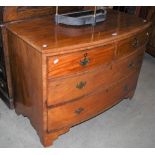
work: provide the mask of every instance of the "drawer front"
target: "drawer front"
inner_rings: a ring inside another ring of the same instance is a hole
[[[148,32],[146,31],[142,31],[144,32],[138,33],[138,34],[126,39],[122,40],[118,42],[117,53],[116,57],[118,58],[122,58],[122,57],[126,56],[132,52],[136,52],[134,51],[136,50],[140,47],[145,45],[147,43],[148,39]]]
[[[143,55],[143,51],[142,49],[133,54],[128,57],[117,62],[112,67],[100,68],[99,68],[94,71],[88,72],[77,76],[73,76],[71,77],[58,80],[49,80],[48,83],[48,88],[47,95],[48,93],[47,101],[48,105],[55,105],[61,103],[63,103],[80,98],[91,93],[96,90],[100,87],[105,87],[108,85],[110,85],[116,81],[117,81],[133,72],[138,69],[140,69],[140,68],[142,61]]]
[[[68,126],[72,126],[88,119],[102,112],[111,107],[117,103],[125,97],[126,97],[129,92],[135,89],[138,77],[139,72],[136,72],[124,80],[118,82],[114,85],[108,89],[96,91],[94,94],[75,101],[71,103],[50,109],[48,109],[48,130],[49,132],[63,128]]]
[[[49,57],[47,61],[48,67],[48,79],[62,76],[77,73],[83,71],[85,71],[96,66],[101,65],[106,65],[111,63],[113,59],[114,55],[114,51],[115,49],[113,45],[108,45],[100,47],[99,47],[88,50],[85,50],[78,52],[70,54],[60,55],[52,57]]]

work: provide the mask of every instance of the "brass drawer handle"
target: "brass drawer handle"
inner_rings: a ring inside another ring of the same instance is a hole
[[[132,45],[135,49],[136,48],[139,46],[139,42],[137,38],[134,38]]]
[[[128,64],[128,68],[133,68],[135,66],[133,62],[131,62]]]
[[[91,60],[87,57],[87,53],[85,53],[84,56],[83,60],[80,61],[80,65],[82,66],[86,66],[90,61]]]
[[[146,34],[148,37],[150,35],[148,31]]]
[[[124,87],[124,91],[127,92],[129,91],[129,89],[128,85],[125,85]]]
[[[80,107],[81,108],[76,109],[75,112],[75,113],[79,115],[83,110],[84,112],[84,109]]]
[[[76,88],[81,89],[85,87],[86,83],[86,81],[80,81],[76,86]]]

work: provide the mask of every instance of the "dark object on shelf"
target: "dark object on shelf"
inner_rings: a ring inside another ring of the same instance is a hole
[[[56,14],[55,17],[55,21],[58,25],[60,23],[62,24],[75,26],[88,25],[95,25],[96,23],[104,21],[106,18],[107,11],[103,9],[98,9],[100,10],[93,11],[89,10],[76,12],[70,13],[60,14]]]

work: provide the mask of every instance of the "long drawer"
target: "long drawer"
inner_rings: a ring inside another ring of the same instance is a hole
[[[72,126],[79,123],[84,121],[102,112],[111,107],[117,103],[125,97],[131,91],[135,89],[138,77],[139,71],[138,71],[136,72],[135,72],[127,78],[117,82],[112,86],[106,89],[96,91],[95,93],[91,95],[67,104],[60,106],[54,108],[48,109],[48,132],[49,132],[69,126]]]
[[[149,30],[144,30],[146,31],[143,31],[131,37],[125,39],[118,42],[117,49],[117,53],[116,57],[119,58],[121,58],[133,52],[135,52],[135,50],[136,50],[140,47],[145,45],[146,44],[148,40]]]
[[[144,51],[144,47],[133,54],[117,62],[112,66],[98,68],[94,70],[89,72],[83,73],[81,75],[73,76],[70,77],[57,80],[49,80],[48,83],[47,100],[48,106],[55,105],[60,104],[58,103],[63,103],[77,99],[85,96],[94,91],[95,91],[101,87],[105,87],[108,85],[110,85],[116,81],[118,81],[133,72],[138,69],[140,69],[142,61]]]
[[[48,77],[49,79],[66,75],[78,73],[82,71],[86,71],[96,66],[102,65],[106,65],[111,63],[114,57],[115,48],[113,44],[109,44],[111,45],[107,45],[98,47],[92,49],[88,49],[74,53],[70,54],[58,55],[59,56],[48,57],[47,64]]]

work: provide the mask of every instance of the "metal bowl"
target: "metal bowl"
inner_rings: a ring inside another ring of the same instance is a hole
[[[61,23],[62,24],[76,26],[88,25],[92,24],[90,25],[95,25],[96,23],[104,21],[106,18],[107,11],[103,9],[96,10],[96,12],[94,15],[94,11],[89,10],[85,11],[73,12],[72,13],[58,14],[55,15],[55,21],[57,24]]]

